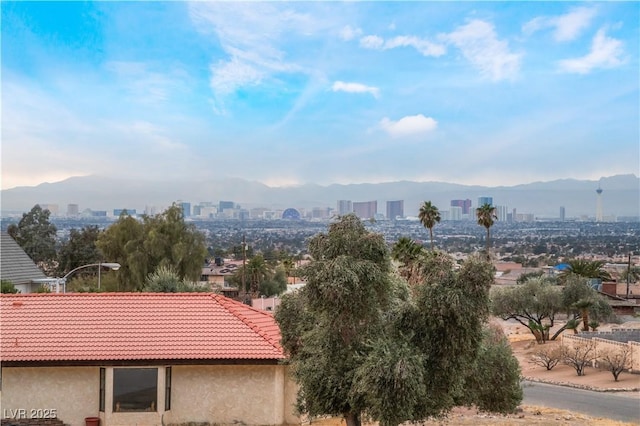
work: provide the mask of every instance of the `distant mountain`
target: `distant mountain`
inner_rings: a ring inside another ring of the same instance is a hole
[[[616,175],[595,181],[567,179],[510,186],[489,187],[464,185],[441,182],[419,182],[403,181],[374,184],[358,184],[321,186],[310,184],[294,187],[269,187],[261,183],[238,179],[224,179],[200,182],[186,181],[154,182],[127,180],[94,176],[72,178],[56,183],[47,183],[32,187],[20,187],[0,191],[2,214],[28,211],[34,204],[58,204],[61,213],[66,212],[67,204],[78,204],[80,209],[105,210],[110,213],[117,208],[135,209],[140,212],[147,206],[165,207],[178,200],[189,202],[193,205],[203,202],[233,201],[245,208],[264,207],[273,209],[327,207],[335,208],[337,200],[368,201],[377,200],[379,213],[385,213],[386,201],[404,200],[405,215],[416,215],[419,207],[423,201],[430,200],[442,210],[448,210],[452,199],[471,199],[473,205],[477,206],[477,198],[481,196],[493,197],[494,205],[506,206],[520,213],[532,213],[538,217],[559,217],[559,208],[564,205],[567,217],[595,216],[596,204],[596,188],[602,187],[603,212],[605,216],[640,216],[640,178],[634,175]]]

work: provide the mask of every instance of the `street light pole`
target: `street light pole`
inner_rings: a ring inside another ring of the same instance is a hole
[[[66,292],[66,280],[70,275],[79,270],[90,267],[97,266],[98,268],[98,289],[100,289],[101,281],[101,268],[106,267],[116,271],[122,266],[118,263],[104,262],[106,263],[99,262],[97,263],[83,265],[73,269],[60,279],[64,286],[64,292]],[[58,288],[59,293],[59,281],[57,284]]]

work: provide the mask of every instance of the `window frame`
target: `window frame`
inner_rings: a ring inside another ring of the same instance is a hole
[[[164,411],[170,411],[171,407],[171,395],[172,381],[171,383],[172,377],[172,370],[171,366],[165,366],[165,393],[164,397],[165,401]]]
[[[113,399],[112,404],[112,412],[117,413],[133,413],[158,412],[158,404],[159,390],[158,381],[160,368],[156,367],[114,367],[113,370],[112,383],[112,387],[111,391]],[[144,370],[153,371],[155,379],[154,388],[155,390],[154,397],[149,407],[144,409],[126,409],[122,410],[120,407],[121,402],[116,395],[116,381],[121,379],[116,376],[118,376],[126,371],[134,371],[136,370]]]
[[[99,412],[105,412],[106,406],[106,368],[102,367],[99,370]]]

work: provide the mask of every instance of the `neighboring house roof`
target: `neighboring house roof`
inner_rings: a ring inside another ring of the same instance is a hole
[[[280,342],[280,330],[272,315],[219,295],[211,293],[69,293],[63,294],[44,293],[32,294],[1,295],[1,322],[0,347],[3,362],[60,362],[170,360],[279,360],[285,358]]]
[[[45,279],[47,278],[43,272],[9,234],[1,231],[0,236],[0,279],[9,281],[15,285],[26,284],[30,283],[35,279]]]

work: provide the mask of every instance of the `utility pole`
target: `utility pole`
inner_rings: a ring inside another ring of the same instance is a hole
[[[629,299],[630,287],[631,264],[631,252],[629,252],[628,257],[628,265],[626,281],[626,299]]]
[[[242,289],[245,293],[246,295],[246,280],[245,276],[246,272],[246,243],[245,234],[243,234],[242,244],[243,256],[242,278]]]

